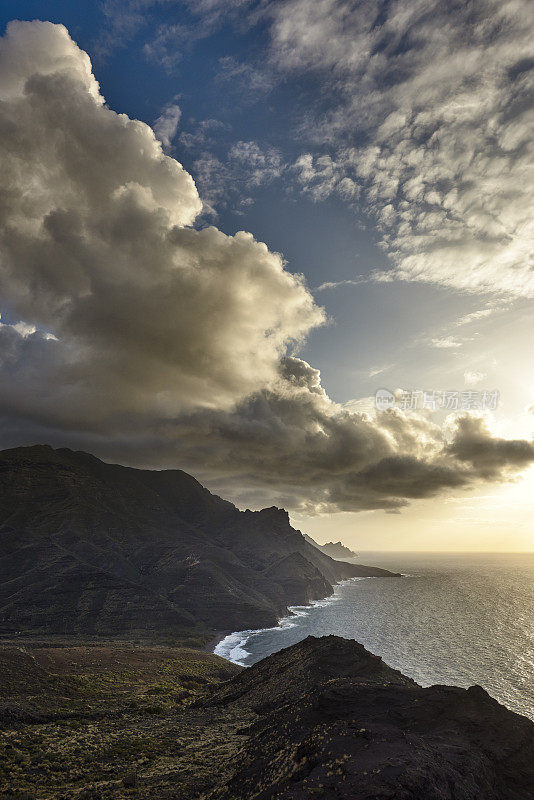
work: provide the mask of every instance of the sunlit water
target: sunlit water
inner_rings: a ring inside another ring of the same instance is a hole
[[[442,683],[464,686],[479,684],[511,709],[534,719],[534,554],[456,554],[364,553],[361,561],[404,573],[404,577],[359,579],[338,584],[334,596],[309,606],[292,608],[294,616],[286,618],[275,628],[234,633],[219,643],[215,652],[240,664],[249,665],[310,635],[319,636],[330,634],[356,639],[391,665],[425,686]]]

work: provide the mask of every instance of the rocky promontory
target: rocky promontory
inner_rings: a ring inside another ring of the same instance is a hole
[[[255,716],[231,774],[207,796],[212,800],[302,800],[315,797],[331,800],[366,800],[388,798],[392,800],[531,800],[534,796],[534,723],[502,706],[480,687],[420,686],[353,641],[331,636],[307,639],[261,661],[214,689],[206,704],[226,711],[238,708]]]
[[[323,545],[321,545],[308,535],[305,536],[306,541],[313,545],[322,552],[334,559],[352,559],[357,557],[357,553],[349,548],[340,541],[336,542],[328,542]]]

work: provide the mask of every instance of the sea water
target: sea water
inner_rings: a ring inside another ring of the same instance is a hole
[[[511,709],[534,719],[534,554],[515,554],[387,553],[361,553],[359,561],[403,573],[402,578],[375,578],[355,579],[337,584],[333,596],[304,607],[291,607],[292,613],[273,628],[233,633],[218,644],[215,652],[237,663],[247,666],[310,635],[321,636],[332,634],[359,641],[369,650],[422,685],[451,684],[466,687],[477,683]]]

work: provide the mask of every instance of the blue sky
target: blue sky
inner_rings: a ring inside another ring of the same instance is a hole
[[[337,0],[236,0],[224,3],[217,0],[104,0],[98,3],[28,2],[3,2],[0,14],[2,32],[10,20],[46,20],[64,25],[80,50],[87,52],[109,110],[154,127],[166,155],[176,159],[194,179],[203,207],[200,214],[188,194],[192,224],[199,231],[213,225],[229,237],[244,229],[284,259],[287,271],[302,276],[309,291],[305,299],[293,283],[285,301],[265,295],[265,317],[284,327],[291,357],[305,359],[306,369],[292,362],[291,380],[308,382],[314,394],[317,368],[329,401],[327,416],[373,410],[372,397],[377,389],[500,391],[500,405],[485,421],[494,436],[530,437],[534,383],[530,376],[530,340],[534,289],[532,235],[532,117],[528,98],[533,79],[532,8],[526,0],[502,9],[496,0],[482,0],[461,8],[454,3],[366,0],[360,4]],[[252,479],[254,465],[248,462],[235,476],[218,450],[200,476],[241,503],[279,502],[293,505],[295,515],[320,512],[311,523],[320,538],[343,518],[349,532],[355,509],[372,547],[380,525],[372,502],[344,500],[348,485],[327,490],[323,504],[315,466],[310,473],[312,503],[300,487],[297,500],[266,473],[264,481]],[[63,343],[50,312],[32,308],[6,290],[2,310],[3,329],[39,332]],[[434,432],[398,434],[395,447],[410,447],[410,458],[427,458],[426,442],[448,437],[452,422],[443,411],[424,417]],[[129,458],[135,443],[121,432],[115,451],[100,444],[93,420],[70,436],[107,458]],[[218,381],[212,406],[242,400],[254,384],[244,372]],[[69,424],[32,411],[29,417],[57,443],[68,443]],[[405,495],[415,508],[389,525],[400,530],[432,500],[411,487]],[[193,413],[196,404],[180,390],[175,397],[178,409]],[[271,359],[260,339],[254,350],[240,356]],[[302,306],[299,319],[290,318],[291,292]],[[202,442],[185,466],[201,464]],[[170,445],[163,466],[182,458]],[[159,403],[169,390],[161,379],[154,402]],[[141,438],[146,443],[159,437],[149,425]],[[241,347],[237,330],[227,332],[235,350]],[[252,424],[252,405],[236,414]],[[228,419],[215,425],[226,443]],[[67,194],[52,202],[58,210],[68,206]],[[156,465],[148,443],[145,464]],[[268,424],[279,428],[279,409]],[[203,409],[207,401],[201,391],[196,400]],[[190,365],[181,378],[189,387]],[[251,484],[240,495],[238,481]],[[382,430],[376,448],[386,447]],[[246,287],[254,291],[254,270]],[[321,325],[317,305],[325,309]]]

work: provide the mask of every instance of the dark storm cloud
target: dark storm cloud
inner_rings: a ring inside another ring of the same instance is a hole
[[[534,443],[523,440],[509,440],[491,437],[483,419],[470,417],[465,417],[458,421],[458,428],[456,436],[447,451],[457,460],[468,463],[482,477],[486,479],[492,479],[499,476],[504,469],[518,470],[531,463],[534,459]]]

